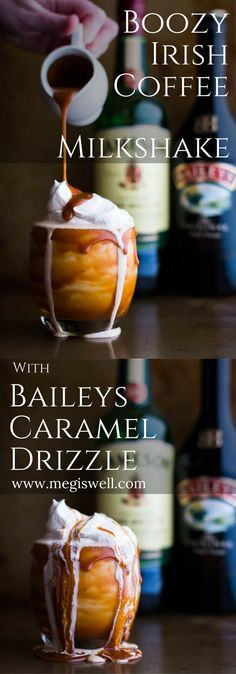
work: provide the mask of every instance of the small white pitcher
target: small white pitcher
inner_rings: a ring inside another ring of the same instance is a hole
[[[79,24],[78,29],[72,36],[71,45],[66,46],[56,49],[47,56],[43,63],[41,70],[41,84],[44,96],[50,108],[59,115],[60,113],[59,107],[53,97],[53,90],[48,81],[48,73],[50,68],[56,61],[64,56],[79,55],[88,60],[92,66],[93,72],[92,76],[82,89],[74,96],[68,110],[67,117],[68,123],[75,126],[85,126],[93,122],[99,117],[101,113],[108,94],[108,80],[106,72],[101,64],[85,46],[83,40],[83,25]]]

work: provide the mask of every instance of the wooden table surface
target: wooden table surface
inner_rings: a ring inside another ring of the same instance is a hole
[[[93,359],[120,358],[233,358],[236,354],[236,297],[214,298],[197,298],[165,296],[140,299],[135,299],[127,316],[123,321],[121,337],[117,341],[89,343],[82,339],[72,338],[67,340],[55,339],[45,332],[40,324],[31,294],[28,288],[2,289],[0,299],[2,320],[0,357],[18,359],[83,358]]]
[[[150,617],[146,616],[138,617],[132,635],[132,640],[138,642],[143,652],[143,658],[139,663],[131,665],[124,665],[104,664],[103,666],[47,663],[35,658],[32,653],[33,646],[38,643],[38,634],[29,608],[13,607],[2,609],[0,632],[1,649],[0,670],[1,674],[80,674],[96,674],[101,671],[107,674],[234,674],[236,669],[236,617],[198,617],[171,615],[156,616]]]
[[[73,358],[94,359],[139,357],[154,358],[199,358],[236,357],[236,297],[216,298],[190,298],[178,296],[164,296],[151,298],[135,299],[127,316],[122,323],[122,333],[118,341],[90,343],[82,339],[72,338],[67,340],[55,339],[41,327],[29,289],[13,288],[1,290],[1,314],[2,320],[0,357],[8,359],[27,359]]]

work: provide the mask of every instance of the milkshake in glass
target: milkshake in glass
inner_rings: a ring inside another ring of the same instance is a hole
[[[134,223],[127,211],[120,209],[110,201],[95,194],[78,196],[78,189],[73,196],[73,189],[64,180],[61,184],[56,181],[51,191],[47,215],[44,221],[37,223],[33,226],[31,238],[30,271],[34,295],[39,309],[42,323],[57,337],[79,335],[91,338],[110,338],[120,335],[119,321],[127,312],[133,296],[136,284],[138,264]]]
[[[127,527],[122,527],[112,519],[103,514],[97,513],[90,517],[68,507],[64,501],[53,501],[49,514],[45,535],[34,543],[32,554],[31,591],[34,611],[40,631],[43,644],[35,649],[36,655],[42,659],[58,661],[84,661],[101,664],[107,661],[127,663],[137,661],[142,655],[137,645],[128,643],[129,636],[136,614],[140,593],[140,578],[139,559],[135,534]]]

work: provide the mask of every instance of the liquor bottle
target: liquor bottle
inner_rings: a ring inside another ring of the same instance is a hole
[[[159,161],[127,159],[111,161],[102,160],[95,165],[95,190],[105,197],[113,200],[119,207],[127,209],[134,219],[137,233],[139,268],[137,291],[143,293],[154,292],[159,284],[162,288],[169,276],[168,263],[170,214],[170,162],[161,155]],[[125,10],[129,9],[137,12],[139,23],[146,12],[146,0],[118,0],[118,20],[120,28],[117,50],[117,57],[115,78],[123,73],[131,73],[132,77],[124,77],[119,83],[119,89],[124,97],[112,90],[98,123],[98,136],[104,138],[106,154],[109,155],[113,138],[132,139],[142,138],[146,139],[144,146],[148,147],[149,138],[155,137],[158,145],[163,146],[163,138],[170,137],[170,132],[166,129],[167,123],[166,114],[161,104],[143,95],[137,89],[132,97],[131,91],[147,73],[147,40],[141,26],[135,34],[125,34]]]
[[[227,360],[205,360],[203,364],[202,395],[202,408],[200,418],[192,434],[178,456],[176,469],[177,517],[177,585],[179,593],[179,602],[182,607],[191,611],[210,612],[228,612],[236,610],[236,431],[232,420],[230,394],[230,383],[231,363]]]
[[[211,14],[206,14],[202,28],[201,41],[203,48],[204,63],[198,67],[198,77],[208,78],[202,82],[208,85],[208,91],[204,90],[205,95],[198,97],[187,121],[175,140],[173,146],[173,156],[183,138],[192,157],[185,159],[186,153],[182,151],[177,159],[173,160],[172,176],[174,185],[173,204],[174,257],[175,277],[181,291],[197,294],[222,294],[236,291],[236,231],[235,222],[236,200],[236,123],[231,112],[228,95],[216,96],[216,81],[221,87],[218,93],[227,94],[228,88],[227,81],[219,78],[227,78],[227,43],[227,19],[221,23],[221,32],[217,32],[217,25]],[[209,45],[213,45],[213,65],[209,65]],[[198,159],[196,159],[197,138],[201,140],[201,148]],[[225,13],[218,9],[216,13],[218,20],[222,22],[222,17]],[[227,148],[217,152],[217,143]],[[206,157],[205,150],[210,156]]]
[[[171,591],[171,554],[173,543],[173,485],[174,453],[167,422],[153,408],[151,395],[149,361],[141,359],[120,360],[119,375],[119,385],[126,388],[127,405],[110,413],[111,423],[118,415],[119,425],[122,429],[122,439],[111,438],[102,444],[104,449],[110,449],[114,464],[119,466],[122,449],[135,451],[135,463],[135,472],[123,471],[122,476],[119,471],[119,479],[132,482],[129,487],[112,493],[102,491],[98,496],[97,507],[101,511],[115,519],[122,525],[129,526],[136,534],[140,551],[142,586],[140,606],[142,610],[151,611],[166,604]],[[125,419],[137,419],[137,434],[142,435],[143,419],[147,419],[148,436],[155,436],[154,439],[126,439],[125,426]],[[145,487],[138,484],[145,481]]]

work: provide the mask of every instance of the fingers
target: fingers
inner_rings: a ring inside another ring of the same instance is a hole
[[[105,12],[101,9],[96,7],[94,13],[89,13],[85,15],[82,19],[83,26],[84,30],[84,41],[86,45],[87,45],[93,42],[98,34],[102,28],[106,20],[106,16]]]
[[[113,38],[117,35],[118,29],[116,22],[109,18],[107,16],[103,9],[93,2],[89,0],[41,0],[43,4],[48,6],[55,13],[76,17],[83,23],[84,33],[84,42],[97,56],[101,55],[106,49]],[[65,35],[69,35],[68,31]],[[102,45],[102,40],[104,41]]]
[[[76,31],[78,24],[78,19],[75,15],[69,16],[52,15],[51,32],[58,34],[58,37],[69,37]]]
[[[78,25],[78,17],[74,14],[68,16],[67,14],[55,13],[46,9],[46,7],[39,13],[33,13],[31,20],[31,28],[34,30],[42,30],[42,24],[45,33],[46,30],[49,34],[56,34],[60,37],[64,37],[71,36],[76,29]]]
[[[92,42],[96,34],[100,29],[105,21],[106,17],[105,11],[95,3],[88,0],[42,0],[44,4],[55,13],[71,15],[76,15],[83,24],[84,26],[85,38],[87,42]]]
[[[105,22],[95,36],[94,40],[86,44],[87,48],[91,50],[94,54],[97,57],[101,56],[107,49],[111,40],[112,40],[116,37],[118,30],[118,26],[111,18],[106,18]]]
[[[78,26],[78,17],[75,15],[70,15],[72,16],[67,16],[63,17],[64,21],[61,24],[59,29],[59,22],[57,26],[58,28],[58,34],[62,37],[70,37],[76,30]],[[57,17],[59,16],[58,14]],[[56,21],[55,24],[56,26]]]

